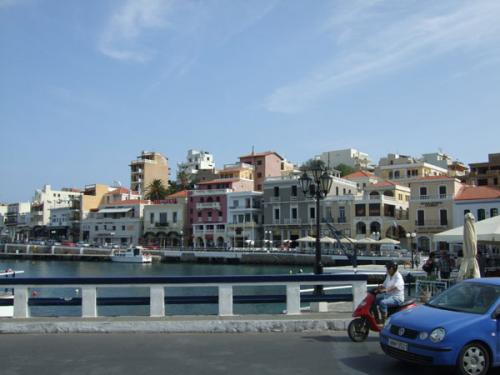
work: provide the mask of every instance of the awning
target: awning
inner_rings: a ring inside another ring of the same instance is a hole
[[[130,211],[131,209],[132,211],[132,207],[128,207],[130,208],[104,208],[99,210],[98,212],[101,213],[125,213]]]
[[[477,236],[477,241],[494,242],[500,242],[500,216],[495,217],[479,221],[475,223],[475,227]],[[464,226],[463,226],[445,231],[435,235],[434,237],[434,241],[439,241],[448,242],[452,243],[455,242],[459,243],[464,241]]]

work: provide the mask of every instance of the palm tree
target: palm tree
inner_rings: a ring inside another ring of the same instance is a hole
[[[160,179],[156,179],[151,182],[151,183],[146,189],[146,193],[145,198],[151,200],[162,200],[166,198],[168,194],[168,190]]]

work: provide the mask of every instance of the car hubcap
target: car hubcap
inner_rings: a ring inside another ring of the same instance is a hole
[[[473,375],[481,374],[485,368],[486,364],[486,360],[483,351],[476,347],[471,347],[464,353],[463,362],[463,368],[468,374]]]

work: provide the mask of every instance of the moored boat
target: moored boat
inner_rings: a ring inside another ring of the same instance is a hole
[[[142,246],[135,246],[129,248],[125,250],[114,250],[111,256],[111,260],[115,262],[130,263],[152,263],[152,257],[149,253],[144,253],[144,250]]]

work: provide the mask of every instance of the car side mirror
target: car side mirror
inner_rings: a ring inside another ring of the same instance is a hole
[[[499,320],[500,318],[500,305],[498,306],[497,306],[495,310],[493,312],[491,316],[492,320],[493,319]]]

